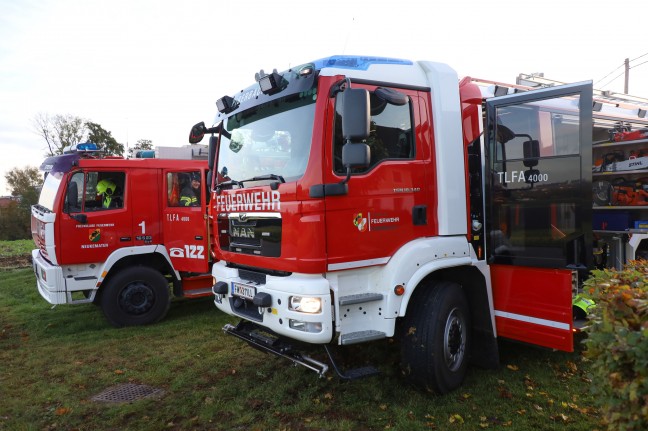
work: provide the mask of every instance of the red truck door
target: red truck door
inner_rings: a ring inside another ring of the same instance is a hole
[[[203,273],[208,271],[208,262],[209,252],[208,248],[206,220],[206,183],[205,172],[198,170],[166,170],[164,177],[164,196],[162,200],[163,211],[162,226],[164,241],[175,269],[181,271]]]
[[[531,91],[487,99],[486,104],[487,121],[485,134],[486,152],[486,220],[487,256],[491,270],[497,330],[500,336],[569,351],[573,350],[572,323],[572,304],[573,270],[586,272],[591,263],[592,240],[591,205],[592,83],[582,83]]]
[[[64,207],[60,215],[59,232],[57,244],[61,251],[61,264],[104,262],[113,251],[119,248],[132,245],[132,221],[127,203],[130,192],[128,185],[126,172],[122,170],[105,171],[101,170],[87,170],[74,172],[66,183],[66,196],[63,203]]]
[[[431,155],[421,139],[414,139],[421,128],[421,105],[423,98],[416,90],[392,89],[407,97],[408,103],[399,105],[385,103],[374,95],[375,87],[354,85],[359,88],[364,87],[371,91],[372,129],[367,141],[371,149],[371,166],[354,175],[347,195],[326,198],[326,211],[327,225],[335,228],[327,228],[328,270],[338,270],[383,264],[403,245],[414,238],[430,235],[437,228],[432,216],[432,208],[428,206],[431,186],[427,172],[431,163]],[[331,107],[336,117],[332,122],[335,126],[334,135],[329,142],[333,142],[332,172],[337,175],[326,178],[326,182],[335,183],[345,176],[345,170],[341,163],[341,149],[344,142],[341,133],[340,112],[336,112],[335,101],[331,100]]]

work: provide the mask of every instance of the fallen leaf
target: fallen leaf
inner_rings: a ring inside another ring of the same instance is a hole
[[[449,421],[451,423],[459,423],[463,424],[464,422],[464,420],[462,416],[458,414],[454,414],[450,416]]]
[[[512,395],[510,391],[503,387],[498,387],[499,393],[500,398],[504,398],[508,399],[512,398]]]
[[[410,327],[408,330],[407,336],[408,335],[414,335],[416,331],[416,327]]]
[[[507,368],[513,371],[518,371],[519,369],[519,367],[515,365],[509,365],[511,364],[507,365]]]
[[[120,375],[124,374],[124,371],[119,369],[118,369],[114,371],[114,374]]]
[[[55,414],[58,416],[60,416],[71,413],[71,408],[64,407],[60,407],[55,410]]]
[[[329,400],[333,399],[333,394],[329,393],[326,393],[324,396],[324,398]]]

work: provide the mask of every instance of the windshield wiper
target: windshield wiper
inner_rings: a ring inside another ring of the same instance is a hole
[[[233,180],[229,180],[217,184],[215,187],[218,193],[224,188],[230,186],[236,185],[240,188],[243,188],[243,183],[240,181]]]
[[[257,176],[247,179],[239,181],[235,180],[230,180],[222,182],[216,185],[216,190],[219,194],[223,188],[230,186],[236,185],[240,188],[244,188],[243,182],[247,182],[256,181],[273,180],[278,181],[270,184],[272,190],[276,190],[279,183],[285,183],[285,180],[283,176],[275,174],[265,174],[267,175]]]
[[[253,181],[272,180],[276,180],[280,182],[281,183],[285,183],[285,179],[281,175],[273,174],[265,174],[267,175],[257,176],[244,180],[240,181],[240,183],[248,182]]]

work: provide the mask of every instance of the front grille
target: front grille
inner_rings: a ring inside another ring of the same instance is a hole
[[[280,213],[220,213],[218,217],[218,235],[220,248],[225,251],[271,257],[279,257],[281,253],[282,220]]]

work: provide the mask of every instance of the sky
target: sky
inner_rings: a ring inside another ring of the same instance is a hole
[[[624,59],[630,58],[629,94],[648,98],[648,30],[638,22],[648,9],[644,0],[584,1],[547,0],[536,2],[513,0],[384,0],[272,1],[246,0],[0,0],[0,196],[9,194],[4,175],[13,168],[38,167],[46,154],[46,142],[35,132],[34,119],[37,114],[71,114],[99,124],[124,145],[132,147],[142,138],[160,146],[185,146],[191,126],[201,120],[210,125],[216,114],[215,100],[225,95],[231,95],[252,84],[256,71],[286,68],[333,55],[368,55],[443,62],[454,68],[459,75],[512,83],[520,73],[543,73],[546,78],[567,82],[594,81],[594,88],[623,92]]]

